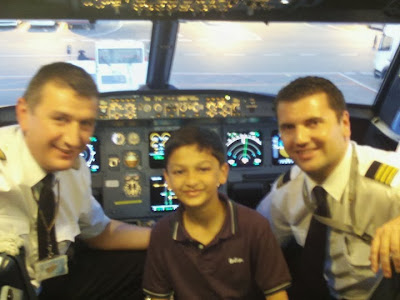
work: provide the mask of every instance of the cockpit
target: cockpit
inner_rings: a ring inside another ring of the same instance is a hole
[[[278,132],[273,105],[274,96],[283,85],[297,77],[309,75],[323,76],[335,82],[343,91],[353,120],[353,140],[394,150],[400,138],[400,118],[398,101],[399,73],[399,4],[395,1],[367,1],[347,3],[334,1],[190,1],[106,1],[85,0],[81,1],[6,1],[0,10],[1,64],[0,84],[1,126],[15,123],[13,107],[33,73],[40,65],[54,61],[66,61],[84,68],[95,80],[101,93],[96,131],[83,155],[91,171],[94,194],[110,217],[137,223],[151,223],[178,206],[178,201],[167,187],[162,176],[164,145],[173,131],[185,124],[198,124],[215,130],[224,141],[231,173],[224,191],[234,200],[254,208],[276,178],[294,162],[286,154]]]
[[[222,188],[232,199],[253,208],[268,191],[272,182],[293,163],[285,151],[277,129],[273,103],[274,96],[283,85],[297,77],[309,75],[323,76],[335,82],[343,90],[353,121],[353,138],[360,143],[375,145],[387,149],[395,149],[400,138],[400,118],[398,101],[399,75],[399,5],[396,1],[368,1],[348,3],[333,1],[182,1],[81,1],[6,1],[0,12],[1,61],[0,88],[0,125],[15,123],[13,107],[33,73],[40,65],[54,61],[66,61],[84,68],[95,80],[101,93],[96,131],[83,155],[91,171],[94,194],[110,217],[140,224],[150,224],[179,205],[175,195],[167,188],[162,175],[164,145],[172,132],[187,123],[201,125],[216,131],[224,141],[231,170],[228,183]]]
[[[351,119],[351,139],[362,145],[367,145],[386,150],[400,151],[400,0],[338,1],[334,0],[42,0],[1,0],[0,8],[0,127],[16,124],[15,104],[23,94],[31,78],[40,67],[53,62],[62,61],[81,67],[92,77],[100,93],[95,130],[81,155],[89,168],[93,195],[109,218],[150,228],[163,217],[178,209],[180,201],[167,184],[163,174],[165,166],[165,146],[172,134],[183,126],[192,125],[206,128],[218,134],[224,144],[229,171],[228,181],[218,189],[236,203],[255,209],[280,175],[288,171],[294,163],[286,151],[278,128],[274,100],[279,90],[294,79],[307,76],[319,76],[331,80],[343,93]],[[235,257],[233,263],[242,262]]]

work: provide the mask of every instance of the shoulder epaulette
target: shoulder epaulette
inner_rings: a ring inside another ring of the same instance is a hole
[[[277,180],[277,188],[280,188],[281,187],[289,181],[290,181],[290,170],[289,170],[285,173],[280,175]]]
[[[6,160],[6,157],[3,151],[0,149],[0,160]]]
[[[365,177],[370,178],[385,184],[390,185],[392,181],[398,172],[399,170],[398,168],[376,161],[374,161],[366,172]]]

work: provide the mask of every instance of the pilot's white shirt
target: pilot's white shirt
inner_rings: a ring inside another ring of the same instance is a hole
[[[365,146],[361,146],[351,142],[343,159],[322,185],[328,194],[328,202],[333,219],[348,225],[352,225],[352,219],[349,200],[349,178],[355,174],[351,171],[352,153],[353,144],[358,160],[358,175],[360,179],[356,186],[356,218],[364,232],[373,235],[377,226],[395,217],[400,215],[400,171],[389,186],[363,176],[367,171],[373,161],[378,161],[400,169],[400,154],[393,152],[385,151]],[[329,240],[329,254],[325,264],[325,276],[328,281],[332,295],[338,298],[357,299],[367,299],[379,283],[382,276],[381,272],[375,274],[371,271],[369,258],[371,246],[355,236],[331,228]],[[270,220],[272,228],[278,240],[282,245],[293,236],[299,245],[304,246],[312,214],[307,205],[312,205],[312,200],[303,196],[303,189],[304,183],[309,196],[315,184],[297,165],[291,168],[290,180],[278,188],[276,182],[272,187],[271,191],[260,203],[257,210]],[[374,200],[375,190],[384,191],[390,193],[386,202],[390,201],[393,205],[383,209],[378,203],[387,199]]]
[[[33,279],[35,278],[33,265],[38,259],[38,250],[36,225],[38,208],[37,203],[38,194],[36,185],[47,175],[32,156],[26,144],[21,130],[18,125],[0,128],[0,149],[6,158],[0,161],[0,244],[2,239],[15,235],[22,238],[26,253],[26,261],[29,275]],[[75,236],[80,235],[83,239],[97,236],[102,232],[110,220],[104,213],[96,199],[92,196],[90,172],[85,163],[84,159],[80,157],[76,169],[71,169],[55,173],[55,183],[53,188],[58,205],[58,211],[56,219],[56,237],[61,255],[67,251],[70,242],[75,241]],[[39,283],[34,279],[32,283],[38,287]]]

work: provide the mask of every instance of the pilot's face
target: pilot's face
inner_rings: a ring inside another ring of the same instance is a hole
[[[285,101],[278,104],[277,111],[279,129],[285,149],[289,155],[301,169],[305,172],[313,179],[319,183],[323,182],[343,157],[347,147],[350,137],[350,126],[349,115],[347,111],[344,111],[339,121],[335,112],[329,105],[327,97],[325,93],[320,93],[302,98],[294,102]]]
[[[218,194],[218,186],[225,183],[227,179],[229,169],[226,163],[221,166],[218,160],[213,156],[209,150],[199,150],[197,145],[189,145],[180,147],[173,151],[169,158],[167,168],[164,174],[168,185],[174,192],[180,201],[184,205],[186,209],[195,208],[206,207],[214,201],[219,201]]]
[[[33,156],[42,168],[49,172],[64,170],[71,168],[75,160],[84,149],[94,131],[97,108],[97,99],[93,98],[88,98],[77,95],[75,91],[67,87],[63,87],[50,82],[43,87],[41,95],[41,100],[32,110],[28,107],[26,100],[22,98],[18,100],[17,107],[17,117],[25,136],[26,142]]]

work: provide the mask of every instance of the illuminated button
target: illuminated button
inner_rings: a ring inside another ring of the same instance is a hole
[[[135,132],[130,132],[128,135],[128,143],[134,145],[135,145],[139,144],[140,140],[140,136]]]
[[[181,105],[180,103],[179,110],[182,112],[186,112],[188,108],[187,104],[186,103],[182,103]]]
[[[157,112],[161,112],[163,109],[162,105],[157,103],[157,104],[154,105],[154,110]]]
[[[111,137],[112,142],[116,145],[121,145],[125,144],[125,135],[122,133],[118,132],[114,132]]]
[[[141,191],[141,186],[139,180],[140,176],[137,174],[129,174],[125,176],[125,181],[123,186],[123,190],[126,196],[132,197],[136,197],[140,195],[142,190]]]
[[[120,161],[121,160],[117,157],[112,157],[114,156],[110,157],[109,156],[109,160],[108,163],[109,167],[114,168],[118,166]]]
[[[129,167],[129,168],[133,168],[137,166],[139,162],[139,158],[138,154],[132,151],[128,151],[124,156],[124,159],[125,165]]]
[[[143,110],[146,112],[150,112],[152,109],[151,105],[150,104],[146,104],[143,106]]]
[[[200,244],[198,244],[198,247],[200,250],[204,249],[204,245]]]

